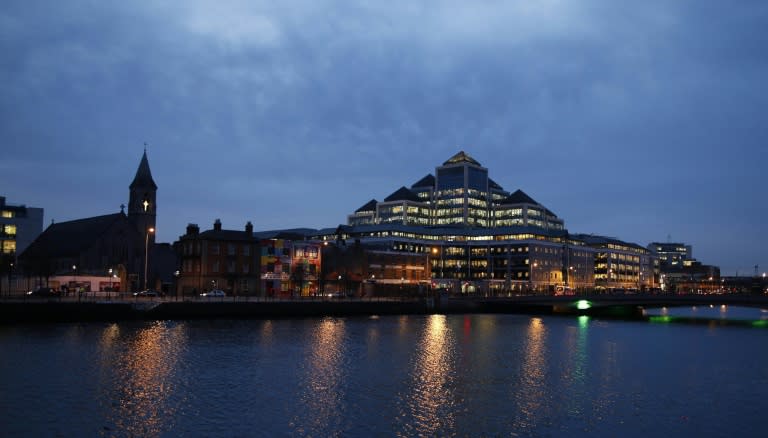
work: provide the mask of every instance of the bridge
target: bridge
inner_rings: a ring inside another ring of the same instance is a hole
[[[577,314],[629,318],[641,316],[643,309],[670,307],[709,306],[733,306],[763,308],[768,309],[768,295],[760,294],[642,294],[621,295],[600,294],[588,294],[584,295],[560,296],[543,295],[533,296],[529,295],[506,297],[453,297],[441,299],[437,308],[448,313],[470,312],[489,313],[532,313],[555,314]]]

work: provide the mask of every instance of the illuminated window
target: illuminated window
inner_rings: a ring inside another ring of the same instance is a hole
[[[16,225],[5,225],[4,228],[4,233],[8,235],[16,235],[17,230]]]
[[[14,253],[16,250],[16,242],[14,241],[3,241],[2,251],[7,254],[8,253]]]
[[[14,213],[11,211],[3,210],[2,213],[2,217],[5,218],[12,218],[14,217]]]

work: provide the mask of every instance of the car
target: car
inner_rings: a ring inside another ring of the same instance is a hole
[[[212,291],[205,292],[199,295],[202,297],[225,297],[226,293],[224,291],[220,290],[210,290]]]
[[[39,297],[58,297],[59,293],[55,289],[48,287],[38,287],[26,293],[28,296]]]
[[[138,297],[158,297],[162,295],[157,291],[151,290],[142,290],[144,291],[135,292],[134,291],[133,296]]]

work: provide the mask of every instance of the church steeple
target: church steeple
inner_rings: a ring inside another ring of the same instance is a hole
[[[131,190],[132,189],[140,187],[151,188],[155,190],[158,188],[154,181],[152,177],[149,165],[145,147],[144,153],[138,168],[134,179],[130,186]]]
[[[157,210],[156,199],[157,186],[152,177],[145,147],[143,155],[133,180],[129,187],[129,192],[128,217],[135,225],[141,236],[145,235],[148,229],[155,227]],[[149,238],[154,240],[154,234]]]

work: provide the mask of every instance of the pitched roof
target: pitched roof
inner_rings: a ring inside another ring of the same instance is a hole
[[[490,178],[488,178],[488,181],[490,188],[494,189],[505,190],[501,186]]]
[[[207,230],[199,234],[200,237],[213,240],[226,241],[248,241],[255,240],[253,233],[249,233],[244,230]]]
[[[77,256],[110,228],[115,222],[127,220],[127,216],[123,212],[99,216],[52,224],[41,234],[35,240],[23,253],[22,257],[31,257],[39,255],[56,258],[56,257]]]
[[[525,203],[535,205],[539,205],[539,203],[533,199],[521,190],[518,189],[508,197],[501,202],[501,204],[521,204]]]
[[[424,187],[434,187],[435,185],[435,177],[431,174],[429,174],[424,177],[412,185],[411,188]]]
[[[460,163],[464,163],[464,162],[473,164],[481,167],[481,164],[463,151],[461,151],[456,154],[443,163],[443,165],[455,164]]]
[[[375,211],[378,201],[374,199],[371,199],[371,200],[356,210],[355,209],[355,213],[357,213],[365,211]]]
[[[392,194],[385,198],[384,202],[399,201],[405,200],[408,201],[423,202],[423,200],[421,199],[409,189],[403,186]]]
[[[139,187],[150,187],[153,189],[157,189],[157,186],[153,180],[147,158],[146,149],[145,149],[134,179],[128,188],[133,189]]]

